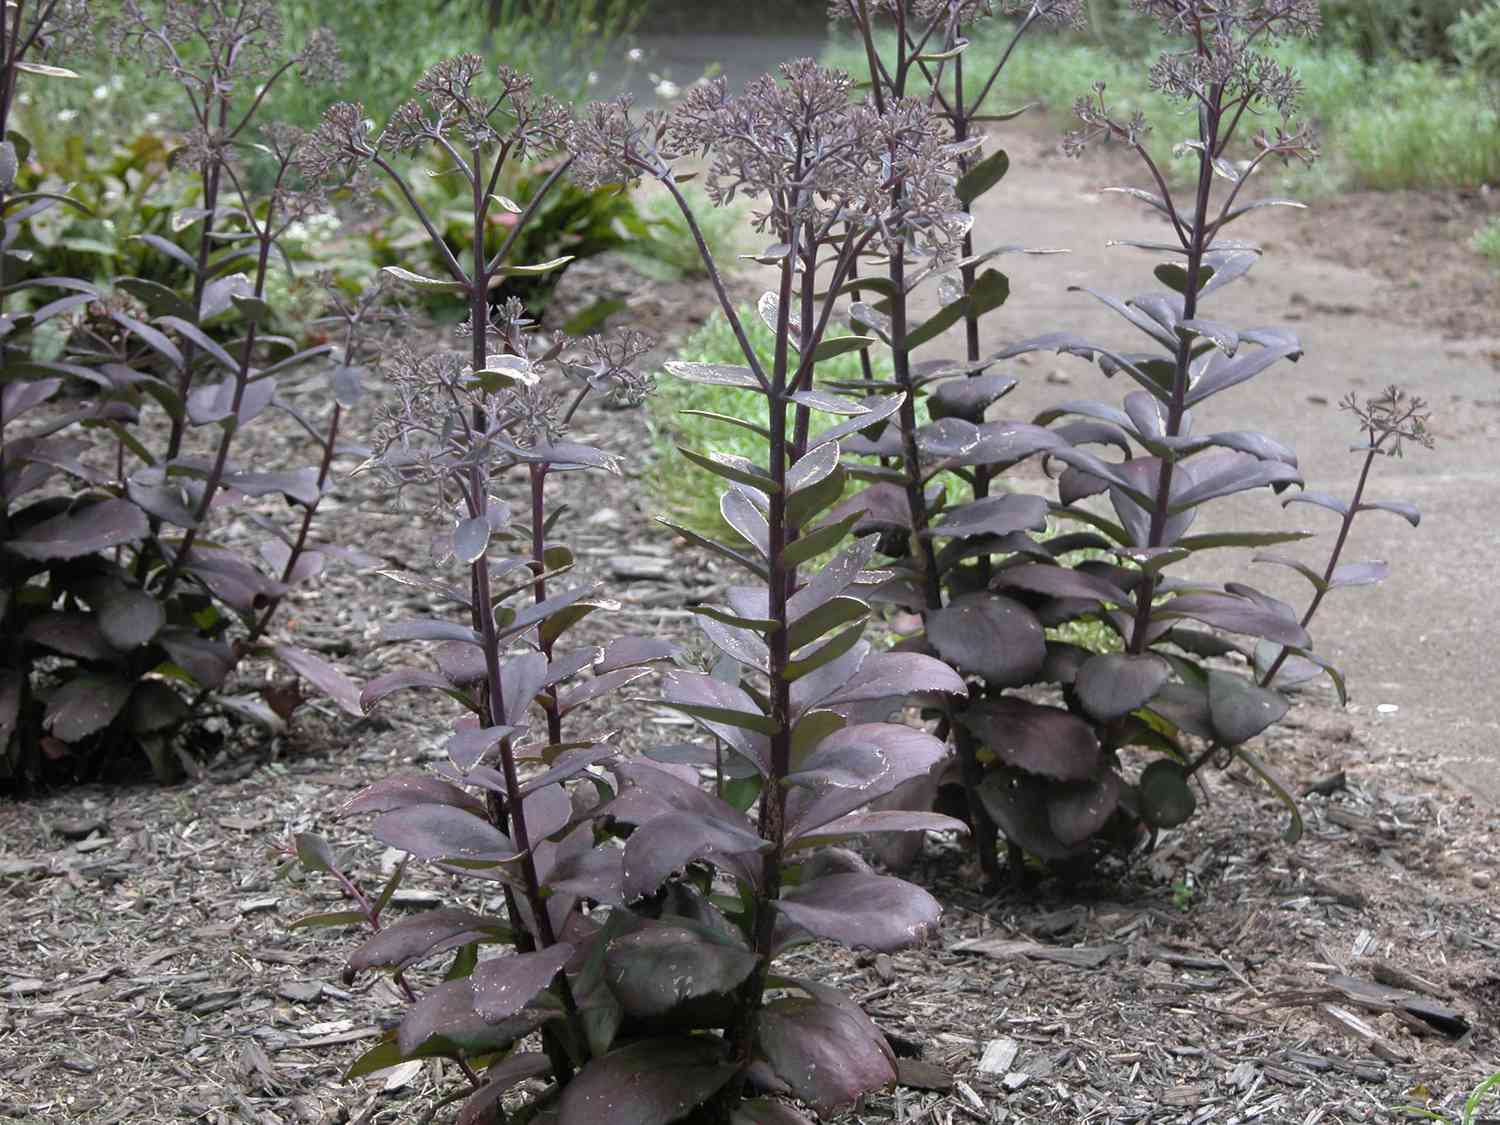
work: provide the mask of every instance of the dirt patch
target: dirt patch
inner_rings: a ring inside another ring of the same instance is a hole
[[[1388,281],[1389,314],[1400,321],[1420,323],[1456,339],[1489,337],[1500,360],[1500,271],[1469,246],[1475,232],[1500,214],[1500,189],[1432,192],[1359,192],[1319,201],[1296,227],[1299,248],[1347,267],[1372,271]],[[1339,315],[1338,305],[1319,307],[1319,298],[1304,295],[1311,315]]]

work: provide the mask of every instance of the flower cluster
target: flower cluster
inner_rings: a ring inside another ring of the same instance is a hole
[[[1435,437],[1429,425],[1430,413],[1424,400],[1409,394],[1396,385],[1391,385],[1380,394],[1361,401],[1353,391],[1340,403],[1341,408],[1353,413],[1369,436],[1371,448],[1387,456],[1402,457],[1404,443],[1409,441],[1431,450],[1434,446]]]
[[[1136,12],[1155,18],[1166,32],[1188,39],[1186,47],[1163,53],[1149,69],[1149,82],[1156,91],[1206,111],[1215,124],[1209,135],[1193,145],[1212,143],[1211,159],[1218,160],[1232,141],[1241,121],[1271,111],[1282,119],[1273,139],[1263,128],[1251,139],[1260,159],[1267,156],[1312,161],[1318,152],[1310,129],[1290,123],[1304,88],[1294,72],[1260,49],[1278,38],[1315,35],[1320,25],[1318,0],[1131,0]],[[1068,136],[1064,149],[1075,155],[1093,140],[1106,137],[1139,148],[1148,127],[1141,113],[1124,120],[1111,116],[1102,83],[1073,107],[1083,127]]]
[[[695,86],[671,115],[634,116],[629,100],[594,104],[579,123],[572,144],[583,181],[598,184],[669,175],[673,158],[697,151],[708,159],[707,192],[717,206],[746,195],[764,204],[752,214],[755,227],[789,243],[799,231],[818,241],[838,222],[879,231],[887,240],[917,237],[935,245],[950,244],[959,228],[956,196],[957,152],[944,143],[941,122],[919,101],[901,101],[880,112],[871,103],[853,103],[849,75],[806,59],[782,65],[779,80],[768,75],[751,82],[740,95],[731,94],[723,78]]]
[[[503,65],[497,69],[498,92],[491,93],[475,89],[486,70],[483,57],[468,52],[433,64],[415,86],[418,98],[403,103],[393,114],[385,133],[396,148],[409,152],[456,135],[468,149],[505,144],[517,158],[556,150],[564,143],[572,128],[571,112],[553,98],[534,94],[532,79]]]

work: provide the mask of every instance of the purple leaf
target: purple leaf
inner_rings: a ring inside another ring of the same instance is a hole
[[[595,661],[594,670],[597,675],[603,675],[616,670],[673,658],[681,648],[674,642],[662,638],[632,637],[616,638],[606,645],[601,656]]]
[[[449,738],[445,748],[454,765],[460,770],[466,772],[475,767],[488,750],[516,732],[518,728],[510,726],[497,726],[488,728],[470,727],[460,730]]]
[[[1049,800],[1055,792],[1055,784],[1033,774],[1014,774],[1007,771],[990,771],[980,785],[979,794],[985,809],[1008,840],[1040,859],[1050,862],[1059,862],[1080,854],[1086,845],[1067,845],[1057,838],[1050,821]]]
[[[1368,501],[1360,503],[1359,512],[1374,510],[1384,511],[1399,515],[1407,521],[1412,527],[1418,527],[1422,515],[1415,505],[1402,501]]]
[[[651,668],[622,668],[609,673],[603,674],[569,685],[558,692],[557,702],[560,713],[566,715],[577,708],[611,693],[651,674]]]
[[[1301,354],[1300,344],[1284,343],[1274,346],[1266,346],[1250,352],[1241,352],[1232,358],[1215,350],[1205,371],[1196,380],[1186,396],[1185,405],[1191,407],[1224,390],[1252,378],[1281,359],[1294,357]]]
[[[246,613],[261,609],[270,602],[285,595],[289,587],[266,576],[234,552],[229,550],[198,545],[194,547],[184,567],[216,596],[238,611]]]
[[[1118,807],[1122,784],[1117,774],[1107,769],[1095,780],[1056,786],[1047,805],[1048,823],[1054,835],[1065,847],[1080,844],[1100,830]]]
[[[186,405],[188,416],[194,426],[198,426],[221,422],[234,415],[239,426],[251,422],[270,406],[277,390],[276,379],[269,377],[248,384],[245,388],[237,413],[234,406],[234,399],[237,383],[232,377],[220,383],[197,387],[189,392]]]
[[[1367,561],[1339,565],[1334,570],[1329,583],[1330,588],[1376,584],[1388,577],[1389,565],[1382,561]]]
[[[842,706],[851,703],[903,698],[909,695],[931,693],[961,696],[968,696],[968,688],[961,677],[946,663],[924,654],[900,652],[876,652],[867,657],[860,665],[858,671],[836,692],[822,701],[827,706]]]
[[[528,1010],[496,1023],[487,1022],[475,1011],[474,988],[471,979],[466,978],[440,984],[428,990],[407,1012],[398,1029],[397,1041],[404,1057],[420,1056],[445,1055],[460,1051],[473,1055],[501,1049],[525,1037],[548,1020],[548,1013]],[[436,1036],[439,1042],[429,1043]]]
[[[1260,637],[1296,647],[1310,647],[1310,638],[1296,619],[1247,598],[1228,593],[1180,594],[1153,610],[1152,621],[1169,620],[1184,617],[1191,618],[1232,633]]]
[[[544,786],[535,788],[524,796],[523,803],[529,842],[535,844],[552,835],[571,821],[573,816],[572,802],[566,790],[559,786]]]
[[[707,940],[698,930],[664,921],[646,921],[642,928],[614,940],[605,956],[605,976],[610,988],[628,1015],[645,1019],[668,1014],[684,1003],[702,998],[728,994],[746,980],[760,961],[756,954],[740,946]]]
[[[484,648],[466,641],[449,641],[439,645],[433,654],[443,679],[454,688],[463,688],[487,682],[488,668]]]
[[[48,700],[44,717],[44,727],[57,738],[67,743],[74,743],[108,726],[124,708],[131,694],[132,686],[130,682],[110,676],[80,675],[69,680],[56,690]]]
[[[1021,494],[1009,494],[989,497],[959,506],[931,531],[934,537],[989,535],[1003,535],[1014,531],[1027,530],[1040,531],[1045,529],[1048,509],[1047,502],[1040,497]]]
[[[1300,484],[1302,479],[1296,468],[1279,460],[1260,460],[1253,455],[1230,450],[1219,450],[1199,456],[1190,463],[1192,469],[1190,485],[1182,490],[1173,489],[1168,511],[1170,516],[1185,512],[1209,500],[1268,485]]]
[[[32,381],[11,383],[0,389],[0,414],[9,422],[14,420],[27,411],[52,397],[61,388],[63,380],[56,378],[47,378]]]
[[[721,494],[720,511],[725,522],[764,557],[768,552],[769,528],[765,517],[742,489],[730,487]]]
[[[202,687],[216,688],[224,681],[234,664],[234,656],[229,647],[221,641],[199,636],[196,632],[182,627],[167,627],[157,635],[156,642],[166,651],[172,662],[185,671]]]
[[[349,957],[348,965],[351,970],[361,971],[376,967],[389,967],[400,971],[438,954],[471,942],[490,942],[504,940],[509,928],[497,920],[457,908],[443,908],[429,911],[387,926],[371,937]]]
[[[511,839],[482,817],[448,804],[423,804],[400,808],[380,815],[371,827],[371,834],[383,843],[423,859],[440,859],[464,861],[506,861],[516,858],[519,854]]]
[[[740,1068],[725,1059],[721,1041],[710,1037],[681,1037],[640,1040],[589,1061],[564,1089],[559,1102],[558,1125],[666,1125],[687,1115],[721,1089]]]
[[[624,907],[625,901],[622,889],[623,879],[623,849],[610,846],[600,846],[563,857],[544,878],[544,884],[556,894],[566,894],[592,900],[604,905]]]
[[[1208,669],[1207,673],[1209,712],[1216,739],[1225,746],[1236,746],[1252,738],[1283,717],[1289,708],[1289,702],[1279,693],[1234,673]]]
[[[842,728],[825,737],[787,780],[794,786],[787,796],[786,810],[789,841],[850,813],[899,786],[907,780],[925,773],[947,753],[945,744],[928,734],[900,724],[868,723]]]
[[[443,676],[425,669],[411,668],[402,668],[380,676],[366,684],[360,695],[359,701],[362,711],[366,712],[386,697],[400,690],[416,688],[437,688],[445,691],[450,690],[449,681]]]
[[[911,811],[899,808],[856,812],[821,826],[815,833],[800,836],[797,841],[798,848],[819,844],[843,837],[896,832],[956,831],[967,833],[970,826],[952,817],[933,812]]]
[[[900,949],[920,942],[941,917],[941,906],[927,891],[895,877],[870,874],[854,873],[820,877],[783,893],[777,902],[777,910],[784,918],[817,937],[832,940],[849,947],[862,947],[883,951]]]
[[[64,654],[83,660],[114,661],[119,656],[105,640],[95,615],[70,612],[46,612],[26,622],[23,634],[28,640]]]
[[[1110,489],[1110,499],[1131,544],[1144,548],[1151,543],[1151,503],[1141,504],[1140,495],[1154,500],[1159,488],[1163,461],[1155,457],[1132,459],[1117,466],[1116,470],[1139,495],[1131,495],[1124,489],[1116,487]],[[1197,514],[1192,508],[1176,509],[1176,499],[1194,486],[1197,471],[1196,462],[1175,465],[1168,500],[1176,510],[1164,522],[1160,545],[1169,546],[1176,543],[1193,524]]]
[[[545,1055],[537,1052],[525,1052],[517,1051],[495,1063],[486,1071],[483,1084],[465,1101],[454,1125],[482,1125],[496,1119],[495,1110],[506,1092],[525,1079],[551,1074],[551,1063]]]
[[[1092,657],[1079,668],[1074,685],[1080,702],[1091,717],[1103,721],[1118,718],[1150,702],[1170,674],[1170,666],[1161,657],[1150,654],[1105,653]]]
[[[1012,696],[979,701],[957,717],[1002,764],[1060,781],[1079,781],[1095,777],[1103,761],[1100,746],[1092,728],[1088,723],[1064,710],[1036,704]]]
[[[461,521],[453,532],[453,550],[456,557],[466,565],[474,563],[484,556],[488,546],[491,529],[488,519],[482,515]]]
[[[346,713],[355,717],[364,717],[359,687],[332,664],[318,656],[290,645],[281,644],[272,646],[271,653],[295,673],[326,695]]]
[[[225,485],[252,497],[258,497],[273,494],[281,494],[293,501],[308,507],[315,506],[321,495],[317,469],[312,468],[275,472],[243,472],[226,474],[224,478]]]
[[[1045,656],[1045,638],[1042,627],[1033,613],[1016,601],[997,595],[981,593],[963,596],[927,616],[927,637],[937,654],[961,672],[976,674],[994,686],[1015,686],[1028,682],[1040,669]]]
[[[1322,507],[1342,515],[1348,514],[1348,506],[1343,500],[1323,492],[1304,491],[1281,500],[1283,507],[1296,503],[1306,503]]]
[[[619,751],[614,747],[607,744],[599,744],[566,751],[557,757],[550,768],[538,775],[527,780],[520,788],[523,796],[547,786],[570,779],[586,769],[614,757]]]
[[[142,510],[128,500],[115,499],[73,508],[12,536],[5,545],[11,552],[25,558],[41,561],[75,558],[138,541],[149,535],[149,524]]]
[[[575,947],[566,943],[559,943],[544,950],[492,958],[479,962],[472,975],[474,1009],[487,1023],[496,1023],[518,1012],[548,986],[572,956]]]
[[[710,733],[723,740],[756,765],[764,773],[768,772],[769,741],[764,732],[746,724],[754,722],[761,727],[768,721],[753,699],[739,687],[721,682],[708,675],[674,670],[665,673],[663,687],[663,700],[693,716]]]
[[[881,394],[864,399],[861,404],[866,412],[827,428],[812,436],[808,446],[810,450],[827,443],[836,442],[887,419],[898,411],[904,399],[904,394]]]
[[[338,815],[343,816],[369,812],[386,812],[414,806],[444,805],[482,815],[485,806],[469,794],[453,785],[435,778],[420,774],[390,776],[369,785],[344,804]]]
[[[1083,598],[1115,605],[1125,605],[1129,600],[1128,594],[1114,583],[1091,573],[1071,567],[1041,563],[1027,563],[999,570],[991,584],[994,589],[1016,588],[1057,598]]]
[[[1011,391],[1016,385],[1016,380],[999,372],[943,381],[931,394],[928,401],[930,416],[935,419],[951,416],[961,417],[978,422],[990,405]]]
[[[505,718],[508,723],[515,726],[524,726],[527,713],[536,697],[546,683],[548,674],[548,661],[545,655],[539,652],[524,652],[505,661],[501,668],[501,690],[505,708]]]
[[[865,1095],[893,1084],[897,1077],[894,1057],[884,1036],[869,1018],[852,1006],[835,1006],[804,998],[785,998],[766,1004],[757,1017],[756,1041],[760,1051],[775,1072],[801,1100],[827,1116]]]
[[[624,894],[628,900],[652,894],[672,872],[697,859],[765,852],[772,846],[746,825],[693,812],[678,811],[659,816],[638,827],[626,842],[624,861]]]

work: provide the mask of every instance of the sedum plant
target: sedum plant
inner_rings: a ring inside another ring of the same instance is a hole
[[[300,51],[283,52],[274,6],[261,2],[125,4],[111,30],[120,49],[144,53],[179,85],[194,122],[175,158],[200,177],[199,199],[171,215],[171,230],[192,239],[193,253],[166,235],[143,233],[139,240],[190,281],[176,289],[145,276],[95,280],[34,276],[0,292],[60,292],[64,295],[14,318],[4,346],[5,405],[0,430],[6,474],[3,496],[6,660],[0,674],[0,775],[35,778],[45,759],[72,759],[75,773],[121,746],[139,746],[162,778],[177,771],[172,738],[250,654],[277,659],[357,713],[357,689],[320,657],[268,637],[277,610],[293,587],[312,580],[332,557],[365,558],[309,534],[336,459],[347,452],[340,438],[341,416],[359,394],[352,337],[341,356],[330,345],[306,350],[268,330],[267,286],[280,240],[292,224],[323,207],[323,195],[295,172],[305,135],[257,120],[266,91],[293,75],[309,81],[337,74],[337,57],[328,36],[316,33]],[[67,77],[72,73],[22,57],[53,33],[78,34],[95,26],[83,5],[19,3],[7,9],[5,66],[0,115],[7,118],[18,76]],[[245,464],[234,455],[248,426],[276,412],[288,413],[305,429],[316,452],[309,468],[284,469]],[[250,554],[216,541],[223,511],[262,498],[283,501],[294,511],[290,522],[252,512],[265,537]],[[7,245],[50,207],[82,208],[70,196],[36,191],[6,198]],[[271,186],[260,194],[249,186],[252,172]],[[27,143],[17,135],[7,142],[12,157]],[[82,395],[63,407],[64,387]]]
[[[1292,808],[1291,840],[1301,831],[1294,803],[1273,772],[1244,745],[1287,711],[1280,687],[1316,668],[1329,670],[1342,697],[1343,679],[1313,652],[1306,625],[1289,606],[1243,583],[1212,584],[1180,575],[1177,568],[1205,550],[1273,545],[1306,537],[1302,532],[1234,531],[1189,534],[1202,505],[1241,492],[1302,484],[1293,452],[1270,437],[1237,429],[1195,434],[1193,408],[1302,352],[1296,337],[1284,329],[1230,326],[1205,312],[1207,300],[1258,262],[1259,248],[1223,237],[1226,226],[1261,208],[1291,201],[1241,198],[1246,185],[1269,160],[1313,159],[1310,135],[1287,124],[1299,90],[1294,77],[1260,50],[1275,39],[1316,31],[1318,5],[1300,0],[1250,4],[1143,0],[1135,6],[1187,44],[1164,54],[1151,71],[1155,86],[1186,104],[1197,131],[1179,149],[1195,172],[1192,189],[1175,191],[1144,145],[1146,122],[1112,117],[1102,86],[1077,106],[1084,125],[1072,145],[1105,136],[1128,144],[1145,163],[1153,189],[1117,189],[1155,208],[1169,228],[1167,240],[1127,244],[1167,258],[1154,272],[1163,289],[1126,299],[1085,289],[1148,339],[1152,351],[1114,350],[1067,333],[1048,334],[980,358],[976,317],[997,302],[979,282],[950,286],[942,311],[912,332],[906,299],[923,277],[905,278],[896,255],[882,302],[852,311],[890,346],[903,390],[945,378],[929,394],[933,423],[918,427],[908,411],[857,452],[901,458],[900,480],[876,485],[856,501],[889,536],[899,577],[885,596],[923,614],[923,631],[902,645],[939,655],[970,680],[970,694],[947,707],[939,727],[954,738],[981,867],[992,881],[1001,871],[993,830],[1003,833],[1014,874],[1026,853],[1049,863],[1074,864],[1187,819],[1197,806],[1190,778],[1220,750],[1258,773]],[[989,365],[1041,348],[1082,355],[1135,384],[1120,407],[1093,401],[1065,402],[1029,422],[986,420],[986,412],[1014,383]],[[1057,498],[990,491],[996,476],[1036,455],[1059,472]],[[1048,637],[1048,629],[1085,617],[1101,620],[1119,637],[1120,651],[1096,652]],[[913,364],[904,353],[966,317],[967,359]],[[1341,534],[1325,571],[1312,571],[1316,604],[1332,585],[1378,580],[1384,570],[1373,563],[1340,568]],[[1004,168],[989,157],[959,181],[966,204]],[[970,499],[954,502],[934,482],[955,471],[970,485]],[[896,802],[924,804],[941,776],[914,783]],[[1038,541],[1049,520],[1081,524],[1081,531]],[[1153,757],[1131,777],[1121,752],[1131,746]],[[940,65],[963,45],[950,35],[945,49],[912,65]],[[1056,684],[1056,704],[1015,690]],[[1350,519],[1362,500],[1322,500]],[[1249,676],[1209,660],[1246,658]],[[1399,418],[1402,408],[1387,404],[1361,416]],[[1266,113],[1283,124],[1244,136]],[[993,273],[989,291],[1003,301],[1003,278]],[[910,53],[923,49],[921,39],[902,32]],[[875,62],[877,77],[901,74]]]
[[[880,526],[898,562],[898,578],[881,592],[884,600],[938,621],[941,634],[949,603],[987,581],[997,540],[1043,529],[1046,513],[1040,501],[991,496],[995,480],[1033,449],[1005,438],[1005,423],[985,423],[985,412],[1014,388],[1017,380],[993,369],[997,357],[982,354],[980,320],[1006,303],[1010,279],[988,263],[1020,246],[998,246],[976,252],[972,222],[964,230],[956,259],[922,253],[917,245],[898,244],[879,266],[882,276],[871,279],[868,303],[854,293],[853,323],[875,333],[890,353],[894,377],[883,388],[901,395],[902,407],[887,425],[850,441],[848,453],[882,458],[883,471],[862,467],[853,471],[876,481],[849,507],[867,510],[861,527]],[[998,15],[989,0],[837,0],[830,12],[850,22],[864,45],[875,102],[917,97],[944,123],[959,155],[958,202],[967,210],[999,184],[1010,166],[1007,151],[997,147],[985,154],[982,128],[1020,114],[983,114],[983,105],[1021,40],[1036,24],[1076,24],[1082,11],[1074,0],[1036,0],[1019,6],[1020,18],[1008,43],[994,59],[971,59],[968,33],[976,23]],[[980,867],[992,879],[999,870],[995,825],[979,793],[985,770],[979,741],[958,717],[970,702],[967,696],[953,699],[940,717],[939,731],[954,743],[955,759],[906,785],[887,804],[931,803],[944,780],[957,773]],[[961,323],[965,342],[962,358],[917,357],[916,351]],[[972,498],[968,524],[932,527],[945,502],[956,516],[947,482]],[[912,303],[922,289],[936,289],[940,308],[919,323]],[[920,836],[883,849],[887,860],[899,865],[911,859]],[[894,54],[884,59],[876,45],[877,23],[882,19],[894,28]],[[917,404],[925,396],[931,423],[919,422]],[[1072,541],[1063,538],[1052,548],[1061,553]],[[940,552],[943,537],[954,541]]]
[[[639,345],[595,342],[559,374],[582,382],[555,410],[539,379],[567,353],[538,339],[513,303],[489,316],[482,251],[453,277],[471,307],[472,355],[405,361],[403,408],[388,420],[380,463],[401,481],[424,480],[453,511],[450,552],[469,567],[468,585],[440,587],[466,620],[397,623],[387,639],[437,642],[437,669],[399,669],[365,687],[367,705],[405,687],[430,687],[457,697],[472,714],[456,727],[438,775],[389,778],[354,798],[348,811],[377,813],[376,838],[500,892],[500,914],[448,909],[387,927],[380,916],[392,886],[377,896],[358,889],[318,838],[297,841],[304,865],[334,872],[358,908],[307,921],[339,925],[362,921],[376,931],[350,960],[350,972],[387,967],[412,1004],[396,1031],[355,1065],[354,1074],[433,1054],[452,1058],[463,1079],[461,1120],[787,1123],[808,1120],[789,1098],[823,1115],[895,1080],[895,1056],[881,1032],[849,997],[781,969],[781,955],[816,938],[888,950],[920,939],[940,911],[927,892],[873,870],[839,843],[873,832],[963,827],[935,813],[869,812],[869,803],[934,765],[944,746],[921,729],[875,720],[903,699],[965,690],[949,668],[922,654],[877,652],[862,636],[874,540],[847,541],[856,518],[830,515],[845,486],[839,440],[900,408],[899,397],[845,398],[814,385],[819,361],[867,342],[824,338],[855,258],[896,238],[953,240],[952,153],[918,105],[885,112],[850,102],[848,77],[802,61],[732,97],[721,81],[693,91],[671,117],[635,114],[627,101],[594,106],[566,139],[586,187],[656,177],[677,202],[741,349],[743,364],[669,364],[678,378],[746,388],[767,398],[768,424],[740,423],[765,441],[760,458],[684,453],[726,483],[721,507],[740,544],[683,535],[729,561],[743,576],[721,605],[699,608],[704,637],[720,654],[709,671],[678,665],[666,672],[664,703],[696,720],[708,742],[652,747],[636,758],[571,718],[576,707],[634,679],[669,649],[637,637],[565,650],[562,635],[598,603],[589,588],[547,585],[572,560],[551,538],[555,517],[540,482],[559,470],[612,465],[600,451],[566,442],[560,432],[588,390],[637,384],[621,368]],[[679,155],[702,149],[715,202],[752,196],[780,284],[759,303],[775,342],[768,355],[752,346],[673,169]],[[336,107],[323,134],[341,154],[380,162],[360,114]],[[454,108],[453,128],[477,135],[473,114],[492,104],[445,80],[427,114]],[[491,492],[509,472],[528,481],[530,510],[514,513]],[[417,965],[451,952],[445,977],[422,990]],[[530,1098],[510,1093],[524,1077],[548,1079]],[[911,189],[894,205],[887,186],[896,177]],[[814,410],[844,419],[814,432]],[[543,1051],[527,1051],[523,1038],[537,1031]],[[475,192],[476,231],[487,199]]]

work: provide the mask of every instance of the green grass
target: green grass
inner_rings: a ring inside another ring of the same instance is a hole
[[[1492,219],[1474,235],[1470,243],[1473,249],[1488,260],[1492,266],[1500,270],[1500,219]]]
[[[1373,63],[1364,61],[1354,50],[1339,45],[1295,43],[1278,47],[1277,56],[1294,67],[1306,88],[1301,111],[1319,130],[1328,166],[1315,182],[1319,189],[1364,188],[1381,190],[1472,186],[1500,179],[1500,116],[1492,90],[1478,70],[1390,56]],[[1075,37],[1035,34],[1016,50],[985,105],[993,113],[1038,100],[1057,114],[1060,131],[1073,103],[1097,81],[1106,82],[1106,97],[1120,117],[1140,109],[1153,127],[1147,146],[1154,160],[1173,172],[1189,167],[1172,150],[1192,127],[1179,105],[1149,89],[1144,64]],[[852,41],[834,43],[825,60],[858,76],[865,72],[863,53]],[[978,31],[968,56],[976,62],[996,57],[1003,27]]]

